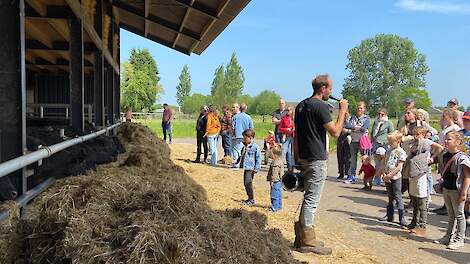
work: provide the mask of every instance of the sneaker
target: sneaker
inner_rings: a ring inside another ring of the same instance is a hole
[[[340,180],[344,178],[344,175],[340,175],[336,178]]]
[[[350,178],[344,181],[344,183],[349,184],[355,184],[356,182],[356,178],[354,176],[350,176]]]
[[[248,199],[244,201],[243,200],[242,204],[247,206],[251,206],[255,204],[255,201],[252,199]]]
[[[450,239],[446,237],[443,237],[443,238],[436,240],[435,240],[432,242],[436,244],[449,245],[450,243]]]
[[[448,244],[447,249],[453,250],[457,250],[463,248],[464,246],[464,241],[462,240],[458,241],[454,241]]]
[[[198,159],[197,159],[191,162],[195,163],[200,163],[202,162]]]

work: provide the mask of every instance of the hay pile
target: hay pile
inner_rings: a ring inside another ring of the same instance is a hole
[[[2,239],[5,243],[0,243],[0,251],[7,252],[0,259],[0,263],[264,263],[297,263],[290,255],[288,241],[283,238],[279,230],[266,230],[267,220],[263,214],[241,210],[213,211],[207,204],[205,191],[171,161],[169,148],[151,133],[148,129],[136,124],[126,123],[120,127],[119,137],[128,151],[119,157],[117,162],[101,166],[95,171],[86,176],[62,179],[34,201],[30,208],[33,213],[31,219],[21,221]]]

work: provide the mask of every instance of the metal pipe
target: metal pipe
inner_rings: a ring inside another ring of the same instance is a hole
[[[53,184],[56,180],[53,176],[44,181],[43,182],[32,189],[28,191],[16,199],[16,204],[17,202],[18,207],[23,207],[27,205],[27,203],[33,199],[46,189]],[[2,210],[4,211],[0,211],[0,222],[4,221],[4,220],[8,219],[9,215],[9,210]]]
[[[44,147],[36,151],[10,160],[0,164],[0,178],[13,172],[29,165],[33,163],[46,158],[60,151],[70,147],[77,144],[84,142],[97,137],[105,133],[110,130],[115,128],[119,126],[120,122],[111,126],[90,134],[72,139],[56,144],[49,146]]]

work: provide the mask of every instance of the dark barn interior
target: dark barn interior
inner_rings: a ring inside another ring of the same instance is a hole
[[[0,0],[0,84],[0,200],[27,198],[21,200],[24,205],[47,186],[40,185],[51,178],[82,174],[100,164],[112,161],[120,153],[125,151],[114,135],[120,119],[120,29],[126,30],[188,55],[194,53],[200,55],[246,6],[250,0],[27,0]],[[104,129],[106,133],[86,142],[68,147],[44,160],[40,159],[20,166],[15,170],[11,170],[11,166],[20,157],[34,154],[45,147],[75,139]],[[35,185],[41,187],[37,193],[34,189]],[[11,162],[6,166],[5,161]]]

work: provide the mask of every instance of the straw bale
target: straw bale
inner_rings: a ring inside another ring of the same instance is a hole
[[[234,210],[214,211],[208,206],[205,190],[190,178],[181,167],[175,165],[170,159],[170,149],[144,126],[127,123],[122,125],[118,134],[128,152],[119,156],[116,162],[100,166],[94,171],[85,176],[64,178],[59,181],[35,200],[30,207],[32,212],[29,219],[20,221],[7,235],[12,246],[5,249],[8,253],[2,263],[182,263],[300,263],[293,259],[290,253],[288,242],[277,229],[268,229],[266,216],[257,212],[251,212],[239,209]]]

